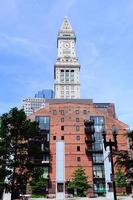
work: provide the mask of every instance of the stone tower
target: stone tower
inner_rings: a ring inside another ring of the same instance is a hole
[[[80,80],[79,75],[80,69],[80,65],[78,61],[78,59],[76,55],[76,47],[75,49],[76,41],[76,37],[74,32],[67,17],[65,17],[62,25],[59,31],[57,39],[57,43],[58,53],[56,62],[54,68],[54,76],[55,82],[54,86],[55,94],[55,98],[62,99],[79,99],[80,97]]]

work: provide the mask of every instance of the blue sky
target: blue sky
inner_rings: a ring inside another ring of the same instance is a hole
[[[57,56],[56,41],[58,31],[62,23],[64,16],[68,16],[69,19],[77,37],[77,53],[81,66],[81,98],[92,98],[94,102],[111,102],[115,103],[118,118],[129,125],[133,129],[133,89],[132,85],[133,79],[133,0],[92,0],[7,0],[0,0],[0,85],[0,114],[8,112],[11,107],[20,106],[24,97],[33,97],[37,91],[46,88],[53,88],[54,80],[54,64]]]

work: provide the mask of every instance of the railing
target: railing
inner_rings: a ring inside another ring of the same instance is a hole
[[[91,138],[85,138],[85,142],[91,144],[89,143],[94,143],[95,142],[95,138],[93,137],[89,137]]]
[[[85,133],[88,134],[94,134],[95,130],[94,125],[94,121],[90,120],[86,120],[84,121],[85,129]]]

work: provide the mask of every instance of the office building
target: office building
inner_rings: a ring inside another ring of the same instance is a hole
[[[24,100],[23,98],[23,102],[22,106],[27,116],[31,115],[32,114],[37,110],[46,106],[45,99],[43,98],[25,98]]]
[[[39,91],[35,94],[35,98],[41,98],[50,99],[54,98],[54,94],[53,90],[49,89],[46,89]]]
[[[27,116],[31,115],[31,114],[37,110],[46,106],[45,99],[50,99],[54,98],[54,94],[53,90],[49,89],[45,89],[41,91],[39,91],[35,94],[35,98],[27,98],[23,99],[23,104],[22,106]]]

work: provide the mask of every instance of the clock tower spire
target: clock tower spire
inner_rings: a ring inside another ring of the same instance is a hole
[[[55,90],[55,98],[66,99],[75,99],[80,98],[80,81],[79,79],[80,65],[78,61],[78,59],[76,55],[76,51],[75,47],[76,43],[76,38],[75,34],[67,17],[64,17],[64,20],[62,25],[58,33],[57,42],[58,53],[56,62],[54,67],[54,71],[55,85],[54,84]]]

